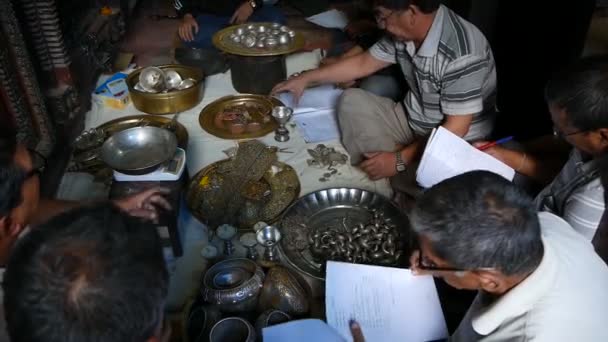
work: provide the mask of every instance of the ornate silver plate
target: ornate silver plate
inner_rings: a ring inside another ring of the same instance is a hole
[[[339,230],[345,225],[350,226],[368,222],[373,216],[371,210],[379,211],[396,226],[399,234],[398,243],[403,251],[397,266],[407,266],[410,253],[413,245],[413,241],[406,215],[403,213],[386,198],[380,195],[365,190],[350,188],[332,188],[311,193],[302,197],[287,209],[281,221],[281,231],[284,236],[280,243],[279,247],[284,261],[295,270],[318,280],[325,280],[324,262],[318,262],[313,256],[309,240],[310,232],[317,229],[326,230],[334,229]]]

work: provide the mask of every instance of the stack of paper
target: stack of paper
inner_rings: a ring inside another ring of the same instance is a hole
[[[337,139],[340,137],[340,133],[336,116],[336,107],[340,96],[343,90],[330,85],[323,85],[316,87],[307,89],[296,104],[291,93],[287,92],[281,93],[278,97],[285,105],[294,109],[294,120],[298,129],[307,143],[313,143]]]
[[[486,153],[477,149],[464,140],[443,127],[439,127],[432,132],[421,160],[417,173],[417,180],[418,184],[425,188],[431,187],[436,184],[446,179],[471,171],[480,170],[484,170],[492,172],[502,176],[512,182],[515,175],[514,169]]]

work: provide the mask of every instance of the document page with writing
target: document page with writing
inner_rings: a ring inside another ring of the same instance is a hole
[[[343,263],[329,261],[327,265],[326,280],[326,314],[328,324],[335,329],[348,341],[352,341],[348,320],[355,319],[360,325],[367,341],[397,341],[420,342],[439,340],[448,337],[447,328],[432,276],[414,276],[410,270],[394,268]]]
[[[514,169],[488,154],[474,147],[466,141],[448,130],[440,126],[432,132],[424,152],[419,166],[417,172],[417,183],[426,189],[444,180],[470,171],[479,170],[484,170],[492,172],[512,181],[515,175]]]

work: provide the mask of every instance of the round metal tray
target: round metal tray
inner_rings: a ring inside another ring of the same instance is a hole
[[[233,160],[225,159],[207,166],[190,179],[185,197],[187,205],[191,213],[202,223],[214,224],[227,223],[233,224],[242,229],[249,230],[256,222],[261,221],[269,223],[275,222],[289,205],[298,198],[300,191],[300,183],[296,171],[289,165],[279,162],[277,164],[281,171],[275,174],[270,169],[265,173],[261,182],[264,188],[260,191],[270,190],[270,198],[259,211],[259,216],[246,219],[242,218],[234,218],[234,222],[212,222],[221,219],[226,203],[213,202],[213,198],[221,199],[221,175],[220,170]],[[256,187],[244,186],[241,195],[245,198],[251,198],[261,195],[254,190]],[[220,176],[215,179],[220,179],[218,187],[214,189],[213,176]],[[247,211],[244,207],[241,211]]]
[[[240,44],[234,42],[230,39],[230,35],[236,31],[239,27],[245,27],[251,23],[246,23],[244,24],[231,26],[217,32],[213,37],[213,44],[220,50],[230,54],[245,56],[273,56],[289,54],[302,49],[306,43],[304,37],[300,32],[296,31],[296,35],[290,44],[273,48],[256,48],[258,47],[249,48],[245,47]],[[273,23],[269,23],[254,23],[257,25],[270,25]]]
[[[318,280],[324,280],[325,276],[322,265],[314,260],[309,249],[299,250],[295,246],[308,239],[308,234],[311,229],[320,228],[341,227],[343,220],[349,225],[364,223],[370,219],[370,209],[376,209],[384,212],[385,217],[390,219],[399,227],[400,239],[404,252],[399,265],[406,267],[412,246],[412,238],[407,217],[385,197],[365,190],[349,188],[332,188],[311,193],[302,197],[286,210],[281,220],[281,230],[283,237],[280,242],[279,247],[284,261],[298,272]]]
[[[272,108],[278,106],[283,106],[282,102],[275,98],[261,95],[247,94],[234,95],[223,97],[207,105],[201,112],[199,116],[199,124],[204,130],[213,135],[225,139],[250,139],[264,136],[278,128],[278,125],[275,120],[271,115]],[[227,129],[219,127],[215,124],[215,120],[216,116],[224,111],[228,107],[241,106],[248,104],[254,104],[262,108],[265,113],[252,113],[253,120],[261,123],[261,128],[257,131],[253,132],[246,132],[239,134],[233,134]],[[262,115],[267,115],[272,119],[266,123],[262,123]]]
[[[109,121],[97,127],[98,131],[100,129],[106,132],[106,136],[108,137],[117,132],[130,128],[142,126],[147,126],[160,127],[165,126],[171,122],[171,118],[167,117],[150,115],[135,115],[124,117]],[[181,123],[177,123],[176,135],[178,142],[178,146],[183,148],[187,147],[189,136],[186,128]]]

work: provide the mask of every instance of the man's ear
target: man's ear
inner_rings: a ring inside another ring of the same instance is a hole
[[[508,287],[504,279],[499,272],[492,270],[483,270],[479,271],[476,271],[481,289],[488,293],[501,293],[502,289]]]

